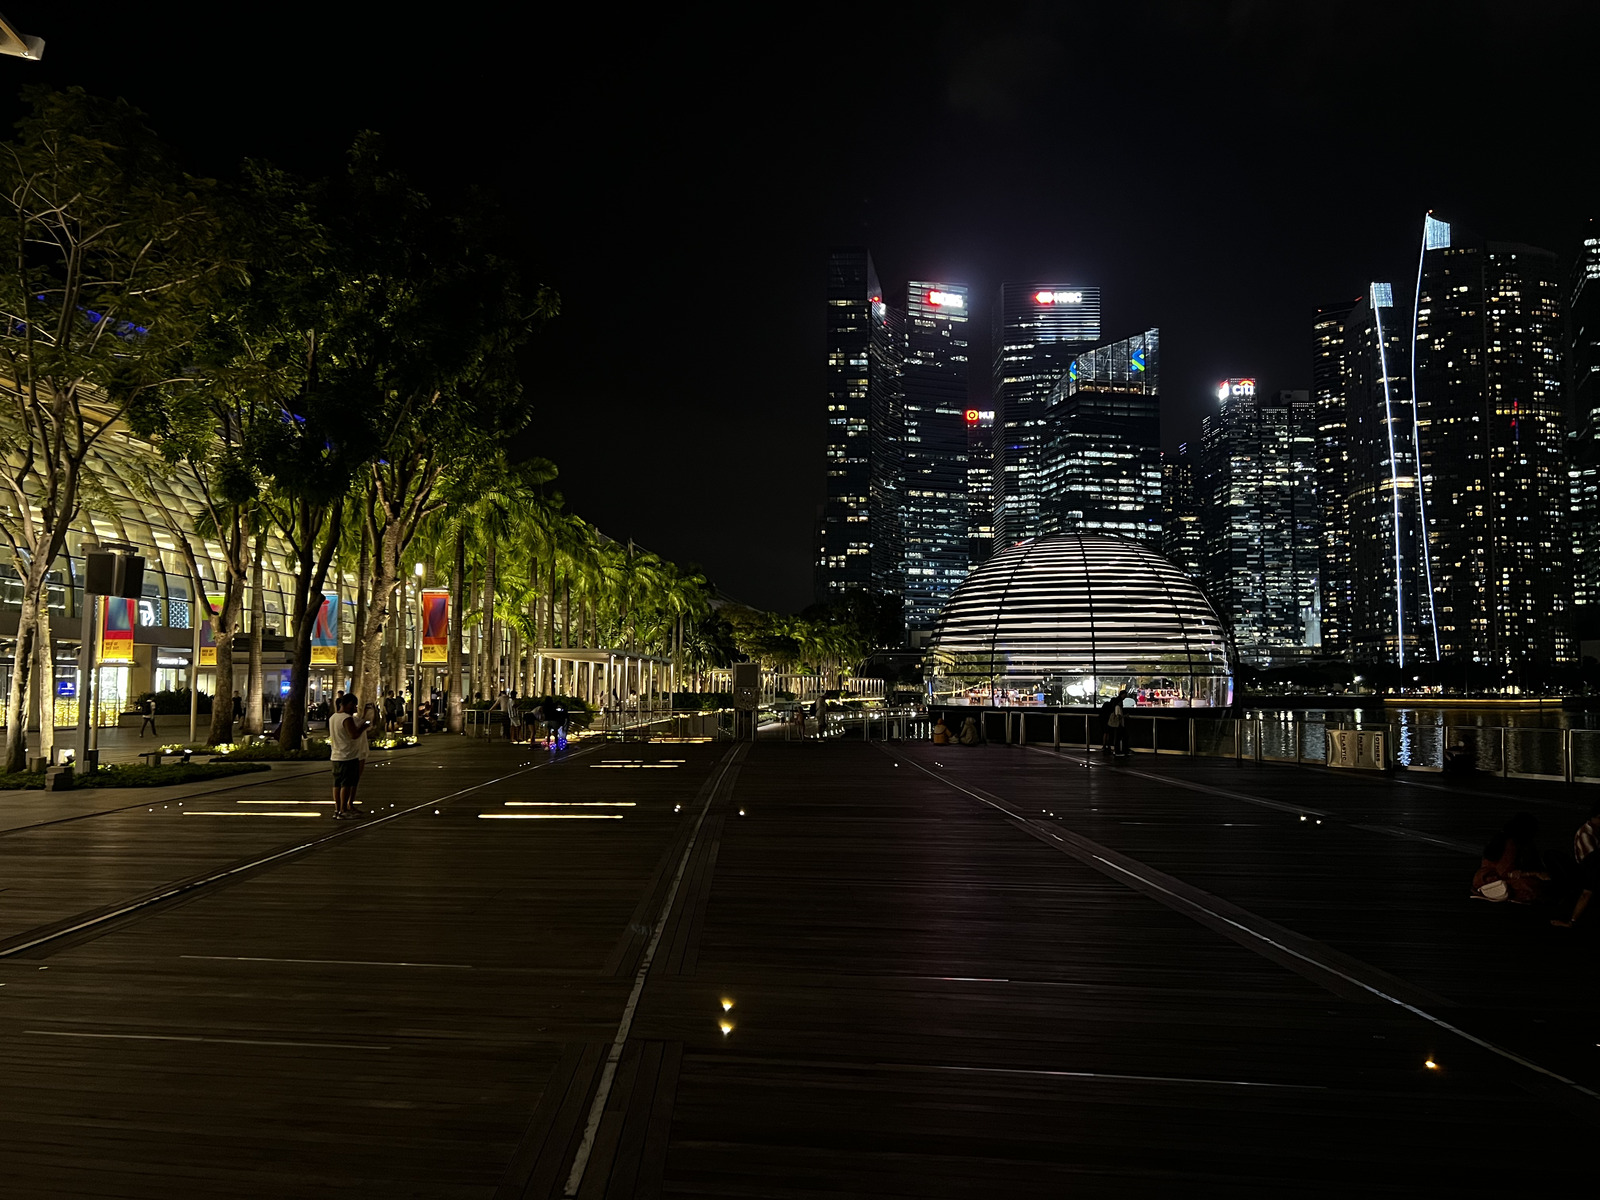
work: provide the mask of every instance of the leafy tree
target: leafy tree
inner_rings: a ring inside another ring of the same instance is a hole
[[[355,142],[346,174],[325,190],[321,207],[337,247],[347,300],[359,306],[366,319],[344,327],[338,353],[343,386],[363,396],[363,405],[381,433],[381,443],[365,470],[365,520],[372,550],[371,602],[355,635],[355,690],[368,695],[377,687],[379,639],[402,577],[402,559],[425,518],[445,502],[441,482],[453,462],[496,458],[503,442],[529,419],[516,374],[515,353],[534,320],[556,315],[560,304],[547,288],[525,301],[509,263],[493,254],[480,215],[442,215],[423,194],[380,164],[376,137],[368,133]],[[487,629],[491,660],[495,629]]]
[[[0,274],[0,440],[4,443],[4,504],[0,525],[24,586],[8,700],[4,770],[26,765],[24,701],[32,676],[47,573],[62,549],[83,502],[91,452],[110,430],[124,424],[143,431],[159,409],[186,401],[186,370],[220,282],[233,266],[212,204],[214,186],[180,171],[134,109],[124,102],[93,99],[77,88],[63,92],[29,89],[30,113],[0,151],[0,240],[10,248],[10,267]]]

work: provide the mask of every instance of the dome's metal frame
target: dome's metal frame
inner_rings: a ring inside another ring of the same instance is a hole
[[[1197,584],[1149,548],[1131,540],[1099,534],[1060,534],[1024,541],[1000,551],[971,574],[945,608],[925,662],[931,701],[940,704],[1071,707],[1098,704],[1126,687],[1142,706],[1220,708],[1232,703],[1232,678],[1225,627]]]

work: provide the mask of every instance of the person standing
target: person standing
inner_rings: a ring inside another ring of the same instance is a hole
[[[554,749],[559,750],[565,749],[567,744],[566,727],[568,716],[566,707],[559,697],[553,697],[550,703],[549,716],[554,738]]]
[[[352,819],[360,816],[352,806],[361,768],[360,748],[373,722],[356,720],[357,697],[352,693],[347,693],[340,698],[339,706],[329,725],[335,819]],[[369,704],[363,714],[368,710],[375,710],[375,706]]]
[[[1127,722],[1124,701],[1129,691],[1125,688],[1120,690],[1111,702],[1111,706],[1107,718],[1107,725],[1114,757],[1124,757],[1128,755]]]
[[[147,726],[152,735],[158,737],[155,721],[155,701],[153,696],[147,698],[141,703],[140,710],[142,719],[139,734],[142,739],[144,735]]]
[[[360,783],[368,763],[371,748],[370,735],[373,723],[369,722],[362,730],[357,741],[357,766],[355,783],[350,787],[347,809],[352,815],[363,815],[355,811],[355,807],[359,802],[356,798]],[[367,708],[376,719],[376,706],[369,704]],[[365,710],[362,718],[366,717]]]

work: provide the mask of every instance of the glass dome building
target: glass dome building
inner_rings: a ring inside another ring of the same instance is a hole
[[[1109,536],[1066,534],[1030,539],[1000,551],[969,575],[944,610],[924,665],[932,704],[1081,706],[1098,704],[1127,687],[1141,706],[1216,708],[1232,703],[1232,679],[1223,624],[1198,586],[1158,554],[1134,542]]]

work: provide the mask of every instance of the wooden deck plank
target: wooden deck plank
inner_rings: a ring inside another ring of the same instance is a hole
[[[1391,1004],[1343,998],[1094,864],[1062,853],[912,761],[1285,931],[1445,1001],[1452,1021],[1586,1079],[1596,978],[1592,942],[1547,936],[1523,913],[1463,902],[1466,853],[1524,792],[1440,789],[1315,771],[1143,756],[1121,770],[1030,750],[816,743],[756,745],[711,803],[645,985],[584,1180],[584,1195],[803,1197],[1421,1193],[1520,1179],[1530,1163],[1557,1185],[1587,1177],[1583,1117],[1517,1067]],[[8,1191],[31,1196],[560,1196],[645,946],[726,747],[630,743],[520,775],[528,750],[444,740],[389,764],[371,780],[370,803],[403,805],[502,779],[409,816],[0,967],[0,1167]],[[287,842],[271,821],[189,819],[151,806],[52,825],[17,823],[0,841],[0,935],[37,929]],[[1583,805],[1576,792],[1527,790],[1551,836]],[[597,803],[629,803],[620,820],[482,820],[479,814],[592,811]],[[247,791],[292,802],[311,786],[284,779]],[[1484,962],[1507,964],[1517,978],[1486,996]],[[648,770],[600,759],[686,760]]]

